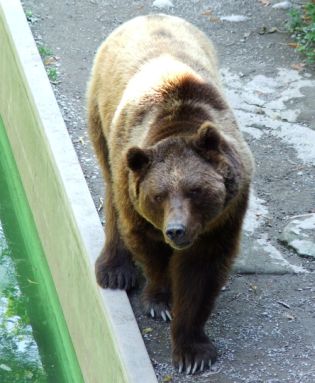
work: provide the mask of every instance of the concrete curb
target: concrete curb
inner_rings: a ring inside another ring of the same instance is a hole
[[[85,382],[141,382],[152,383],[157,381],[127,296],[125,292],[102,290],[96,286],[94,275],[94,262],[102,246],[103,238],[103,231],[90,194],[42,63],[21,6],[18,0],[0,0],[0,33],[1,43],[0,72],[0,113],[4,122],[28,200],[57,290],[60,301]]]

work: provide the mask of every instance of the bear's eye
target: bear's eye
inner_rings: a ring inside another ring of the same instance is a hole
[[[191,188],[188,192],[189,196],[194,197],[196,197],[200,195],[202,190],[200,189],[202,188],[196,187],[195,188]]]
[[[161,203],[162,202],[164,198],[163,194],[157,194],[153,196],[153,198],[154,202],[159,203]]]

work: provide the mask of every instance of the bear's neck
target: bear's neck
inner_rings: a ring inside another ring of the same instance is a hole
[[[195,76],[191,73],[186,73],[174,78],[170,78],[164,82],[153,99],[152,107],[157,108],[156,116],[147,132],[145,142],[145,146],[151,146],[166,138],[174,136],[188,136],[196,133],[201,124],[206,121],[213,121],[217,113],[227,108],[225,102],[220,96],[215,85],[204,81],[200,77]]]
[[[207,118],[203,119],[199,117],[194,119],[187,120],[177,119],[172,119],[171,116],[167,116],[167,117],[156,120],[151,126],[147,133],[144,143],[145,147],[153,146],[162,140],[176,136],[178,137],[181,136],[183,137],[192,135],[197,132],[197,131],[200,126]]]

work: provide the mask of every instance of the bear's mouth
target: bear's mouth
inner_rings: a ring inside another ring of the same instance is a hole
[[[183,250],[189,248],[192,244],[194,242],[190,241],[186,241],[180,242],[170,241],[169,239],[166,241],[173,249],[178,250]]]

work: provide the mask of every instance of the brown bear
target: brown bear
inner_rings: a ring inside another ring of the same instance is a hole
[[[103,288],[131,289],[136,283],[135,261],[141,265],[146,279],[143,297],[146,312],[153,317],[172,319],[171,325],[173,362],[176,368],[187,373],[201,371],[216,360],[216,350],[204,331],[204,325],[214,305],[215,299],[223,286],[238,250],[243,218],[246,210],[253,164],[251,153],[241,134],[221,87],[214,48],[205,35],[195,27],[180,18],[163,15],[149,15],[135,18],[119,27],[106,39],[97,52],[88,89],[88,120],[90,136],[103,172],[106,184],[105,213],[105,245],[96,263],[96,279]]]

